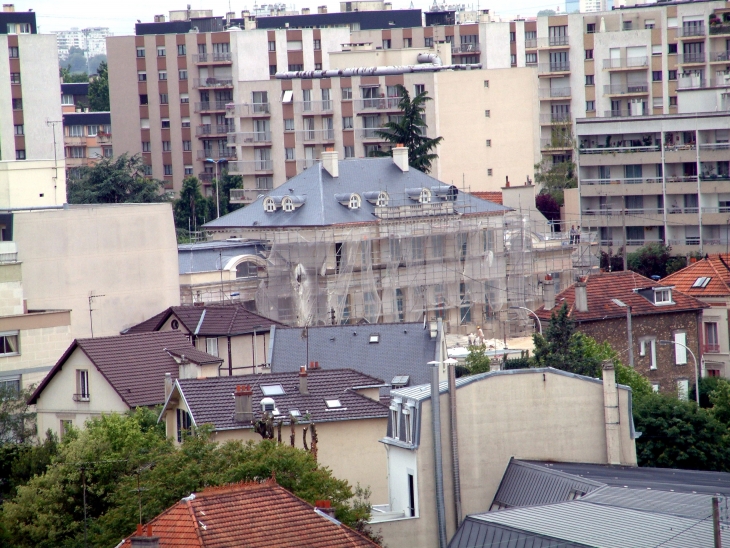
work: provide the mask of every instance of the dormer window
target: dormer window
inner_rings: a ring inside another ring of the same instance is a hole
[[[263,204],[264,210],[268,213],[272,213],[276,211],[277,207],[277,205],[274,199],[270,197],[268,197],[264,199]]]
[[[357,194],[353,194],[350,196],[349,205],[349,209],[356,210],[354,209],[359,209],[361,206],[361,199],[359,195]]]
[[[387,192],[383,191],[381,191],[378,195],[377,197],[376,204],[378,207],[386,207],[388,204],[389,200],[389,196]]]
[[[421,191],[419,198],[419,203],[429,203],[431,200],[431,193],[430,189],[424,187]]]
[[[292,212],[296,209],[295,208],[293,201],[289,197],[285,197],[282,201],[282,207],[283,211],[288,212]]]
[[[342,408],[342,404],[340,400],[338,399],[326,399],[325,402],[328,409],[340,409]]]
[[[395,439],[399,439],[400,435],[400,403],[396,402],[393,402],[390,407],[391,427],[391,437]]]
[[[280,384],[275,384],[271,385],[262,385],[261,390],[264,396],[284,395],[285,393],[283,386]]]
[[[657,305],[672,304],[672,300],[671,289],[667,288],[663,289],[656,289],[654,292],[654,303]]]

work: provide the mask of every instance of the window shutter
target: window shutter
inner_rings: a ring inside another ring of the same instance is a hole
[[[675,344],[675,365],[683,365],[687,363],[687,351],[685,347],[680,345],[686,345],[686,333],[674,333],[674,341],[680,344]]]

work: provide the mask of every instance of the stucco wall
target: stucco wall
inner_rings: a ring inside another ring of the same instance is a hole
[[[0,207],[14,208],[19,207],[30,207],[60,205],[66,203],[66,175],[64,158],[62,151],[56,164],[55,160],[18,161],[0,162]],[[62,139],[59,128],[57,138]]]

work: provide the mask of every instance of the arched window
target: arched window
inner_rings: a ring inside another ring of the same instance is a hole
[[[419,198],[419,203],[429,203],[431,200],[431,193],[430,189],[424,187],[421,191]]]
[[[282,207],[283,211],[287,212],[291,212],[295,210],[295,208],[293,200],[287,196],[282,199]]]
[[[350,197],[349,204],[349,208],[352,209],[359,209],[361,206],[361,199],[359,195],[353,193]]]
[[[277,208],[276,203],[271,197],[268,197],[264,199],[263,204],[265,212],[271,213],[275,212]]]
[[[381,191],[378,195],[376,202],[376,205],[380,207],[386,207],[388,204],[389,200],[389,196],[387,192],[383,191]]]
[[[236,279],[245,278],[252,278],[258,276],[258,268],[256,264],[252,261],[243,261],[236,266]]]

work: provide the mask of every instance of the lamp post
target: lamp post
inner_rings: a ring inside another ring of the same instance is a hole
[[[676,341],[660,340],[659,343],[662,344],[672,344],[681,346],[685,348],[689,352],[692,357],[694,362],[695,372],[695,383],[696,401],[698,406],[700,405],[699,386],[699,376],[698,363],[694,354],[690,348],[686,345],[682,343]]]
[[[216,187],[216,198],[217,214],[217,218],[221,217],[220,216],[220,202],[219,191],[218,168],[218,164],[225,159],[220,159],[216,160],[212,158],[207,158],[206,161],[215,163]]]
[[[538,327],[540,335],[542,335],[542,327],[540,318],[537,315],[534,311],[526,307],[518,306],[510,306],[509,309],[519,309],[524,310],[528,312],[534,316],[537,319]]]

